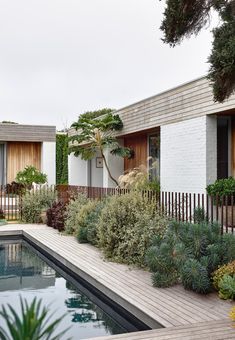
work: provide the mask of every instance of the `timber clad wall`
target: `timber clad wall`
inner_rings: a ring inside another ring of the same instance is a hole
[[[131,148],[134,152],[134,157],[130,159],[125,158],[124,161],[124,169],[125,171],[141,166],[139,165],[143,165],[147,166],[147,134],[141,134],[143,135],[139,135],[125,138],[124,141],[124,146],[127,147]]]
[[[124,135],[145,130],[164,125],[202,116],[234,109],[235,103],[235,95],[233,95],[226,101],[222,104],[218,104],[213,101],[212,90],[207,79],[205,78],[201,78],[159,94],[136,103],[116,111],[120,116],[123,121],[124,127],[122,131],[120,131],[119,135]],[[76,130],[70,129],[69,134],[71,135],[75,134]]]
[[[55,142],[56,134],[56,130],[55,126],[46,126],[32,125],[10,124],[1,124],[0,122],[0,141],[6,142],[9,141],[35,142]]]
[[[41,170],[41,142],[34,142],[30,143],[26,142],[8,142],[7,145],[7,183],[10,183],[15,180],[16,175],[18,171],[22,170],[28,165],[34,165],[37,169]]]

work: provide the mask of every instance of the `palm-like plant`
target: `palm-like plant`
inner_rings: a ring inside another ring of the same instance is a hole
[[[115,131],[122,130],[123,124],[119,116],[110,113],[105,116],[98,119],[90,119],[86,117],[80,117],[78,121],[72,124],[72,127],[74,127],[78,133],[77,135],[71,137],[72,144],[70,148],[70,153],[73,152],[75,156],[79,156],[85,160],[89,160],[96,156],[97,151],[100,153],[109,176],[118,187],[118,182],[112,175],[105,156],[105,150],[109,149],[110,153],[117,156],[130,158],[133,153],[130,148],[122,147],[115,136]]]
[[[63,316],[51,322],[50,321],[51,315],[48,314],[49,312],[48,308],[42,306],[42,301],[34,298],[30,305],[28,304],[26,299],[22,299],[22,297],[20,298],[21,312],[21,318],[17,313],[12,306],[8,304],[7,307],[3,306],[1,312],[0,310],[0,315],[6,324],[6,330],[0,327],[0,339],[5,340],[58,340],[68,331],[66,330],[55,334],[57,327],[62,320]]]

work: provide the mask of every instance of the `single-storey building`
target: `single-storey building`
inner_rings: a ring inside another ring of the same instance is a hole
[[[0,123],[0,185],[4,185],[15,180],[16,174],[27,166],[32,165],[47,175],[48,180],[48,184],[55,184],[56,160],[55,162],[56,152],[56,126],[27,125],[4,123]]]
[[[225,178],[229,176],[235,176],[235,98],[234,94],[222,104],[213,102],[212,89],[207,79],[203,77],[138,102],[116,111],[122,119],[124,127],[117,135],[121,142],[134,150],[134,157],[130,159],[124,159],[107,154],[108,162],[115,177],[118,178],[124,171],[144,164],[150,169],[153,161],[159,166],[150,173],[152,177],[160,175],[161,191],[204,193],[207,185],[214,182],[218,178]],[[76,185],[112,187],[113,183],[109,178],[106,170],[99,162],[99,155],[91,161],[85,161],[70,154],[69,159],[69,184]],[[77,132],[70,128],[69,135],[73,135]]]

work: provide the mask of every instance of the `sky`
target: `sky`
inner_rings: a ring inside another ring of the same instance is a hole
[[[211,31],[213,25],[203,30],[198,37],[192,37],[173,49],[161,42],[162,34],[159,28],[162,18],[165,2],[154,0],[0,0],[0,121],[9,120],[25,124],[57,125],[57,129],[69,127],[81,113],[106,107],[118,109],[183,83],[205,75],[208,69],[207,57],[210,53],[212,36]]]

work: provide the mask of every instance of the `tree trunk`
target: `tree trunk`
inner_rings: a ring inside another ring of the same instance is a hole
[[[117,181],[112,175],[107,163],[106,158],[104,155],[103,151],[101,149],[101,155],[103,159],[105,166],[108,172],[108,174],[111,180],[118,186],[119,186],[119,185]]]

